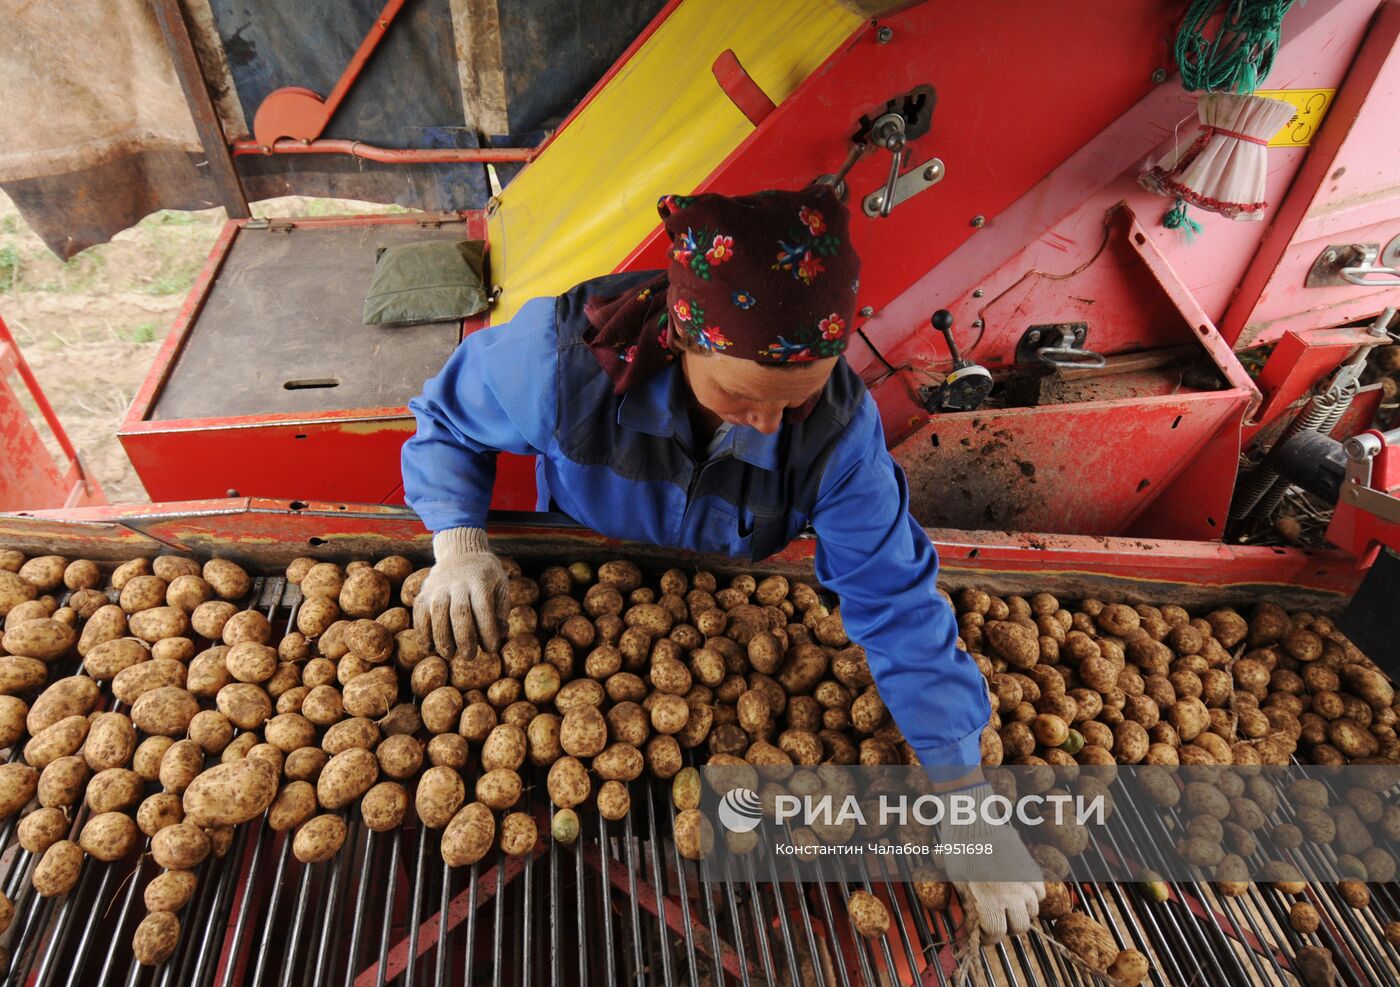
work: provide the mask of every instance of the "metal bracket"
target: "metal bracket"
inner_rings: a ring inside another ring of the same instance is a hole
[[[905,172],[895,180],[890,208],[896,206],[941,181],[945,174],[944,163],[936,157]],[[873,218],[880,215],[884,197],[885,190],[882,186],[869,194],[863,199],[862,208],[866,215]]]
[[[1387,522],[1400,523],[1400,498],[1372,487],[1373,463],[1383,448],[1381,440],[1371,433],[1361,433],[1345,441],[1344,448],[1348,456],[1348,463],[1342,485],[1342,500]]]
[[[1396,267],[1400,259],[1400,236],[1388,244],[1383,258],[1379,243],[1361,243],[1330,245],[1322,251],[1311,267],[1305,281],[1305,287],[1328,287],[1348,285],[1367,287],[1387,287],[1400,285],[1400,268]]]
[[[287,220],[280,220],[274,221],[265,217],[256,217],[247,221],[244,225],[244,230],[254,230],[263,231],[274,234],[289,234],[295,227],[295,223]]]
[[[1041,352],[1048,349],[1064,350],[1081,348],[1087,338],[1088,328],[1087,322],[1060,323],[1032,325],[1024,332],[1015,349],[1015,363],[1019,365],[1034,364],[1044,362],[1054,363],[1054,360],[1043,360]]]
[[[424,214],[416,218],[416,224],[419,228],[428,229],[439,229],[445,224],[456,224],[464,221],[460,214],[453,212],[441,212],[443,213]]]

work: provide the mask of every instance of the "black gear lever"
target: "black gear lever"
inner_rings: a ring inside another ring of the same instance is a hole
[[[931,325],[943,335],[954,363],[953,369],[933,396],[939,410],[950,411],[975,411],[986,399],[993,387],[993,382],[990,372],[985,368],[971,361],[962,358],[952,334],[953,314],[945,309],[939,309],[931,316]]]

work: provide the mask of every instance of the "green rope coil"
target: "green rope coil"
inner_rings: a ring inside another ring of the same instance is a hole
[[[1196,235],[1202,232],[1202,226],[1187,214],[1187,204],[1182,198],[1177,198],[1173,206],[1163,217],[1161,222],[1163,227],[1172,230],[1181,229],[1185,238],[1188,243],[1192,241]]]
[[[1177,36],[1175,54],[1185,89],[1252,94],[1269,74],[1280,43],[1280,24],[1294,0],[1192,0]],[[1213,34],[1208,37],[1206,31],[1213,28]]]

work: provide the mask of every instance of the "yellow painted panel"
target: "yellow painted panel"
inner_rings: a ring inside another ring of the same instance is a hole
[[[1269,147],[1304,147],[1310,145],[1336,93],[1336,89],[1298,90],[1257,90],[1255,95],[1282,100],[1291,104],[1296,108],[1296,113],[1269,142]]]
[[[831,0],[688,0],[679,6],[634,56],[543,154],[506,187],[490,223],[492,279],[505,290],[491,316],[495,325],[507,320],[530,298],[559,293],[584,280],[612,271],[658,222],[655,203],[660,194],[692,192],[754,128],[720,88],[710,69],[716,57],[731,47],[742,65],[775,103],[780,103],[862,24],[862,18]]]

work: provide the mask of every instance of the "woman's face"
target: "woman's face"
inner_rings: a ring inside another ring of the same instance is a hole
[[[699,356],[686,352],[682,356],[682,368],[695,400],[705,409],[723,421],[749,426],[764,434],[774,434],[781,426],[783,415],[787,409],[801,407],[823,389],[837,361],[835,357],[820,359],[790,367],[778,368],[762,365],[754,361],[715,353]]]

